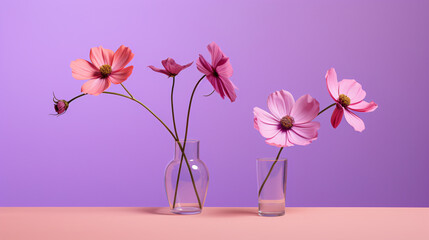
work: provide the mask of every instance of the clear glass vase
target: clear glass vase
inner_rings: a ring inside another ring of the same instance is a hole
[[[277,161],[274,159],[262,158],[257,160],[257,171],[258,193],[258,202],[259,212],[258,210],[260,216],[280,216],[284,215],[285,211],[286,184],[287,174],[287,159],[278,159]]]
[[[199,141],[195,140],[187,140],[185,144],[182,140],[175,143],[175,152],[174,159],[167,165],[165,172],[165,186],[171,212],[178,214],[197,214],[201,212],[204,205],[209,179],[208,171],[206,165],[199,159]],[[185,155],[183,156],[181,148],[182,146],[185,150]]]

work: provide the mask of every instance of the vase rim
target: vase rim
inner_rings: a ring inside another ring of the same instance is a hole
[[[188,139],[187,138],[186,143],[197,143],[201,141],[194,139],[193,139]],[[180,139],[179,141],[175,141],[178,142],[183,143],[184,141],[184,139]]]
[[[267,162],[271,161],[273,162],[277,160],[274,158],[258,158],[255,160],[260,161],[269,161]],[[285,158],[280,158],[276,161],[287,161],[287,159]]]

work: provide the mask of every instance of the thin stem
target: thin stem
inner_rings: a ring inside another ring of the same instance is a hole
[[[215,91],[214,89],[210,94],[204,95],[202,96],[207,97],[208,97],[212,95]]]
[[[177,196],[179,181],[181,173],[182,163],[183,163],[184,151],[185,150],[188,133],[189,122],[191,109],[193,98],[197,88],[200,83],[204,78],[207,75],[203,75],[198,81],[195,86],[193,90],[191,95],[189,104],[188,108],[186,126],[185,133],[182,156],[181,159],[179,167],[178,176],[177,176],[175,192],[173,203],[173,208],[175,207]],[[189,165],[188,167],[189,171],[191,171]]]
[[[283,146],[279,151],[277,155],[276,159],[272,165],[265,179],[260,188],[258,196],[261,194],[263,188],[271,173],[275,165],[276,164],[283,149]],[[330,108],[336,105],[336,103],[334,103],[330,105],[325,108],[318,113],[318,115],[319,115]]]
[[[260,196],[263,188],[269,177],[276,163],[277,163],[281,153],[284,148],[285,147],[281,147],[274,162],[271,167],[268,173],[261,186],[259,191],[258,196]]]
[[[131,93],[127,90],[125,86],[121,83],[121,85],[124,89],[129,95],[133,100],[134,98]]]
[[[187,117],[186,125],[185,134],[184,142],[186,143],[188,132],[189,123],[191,108],[192,103],[195,92],[198,86],[204,78],[207,75],[203,75],[196,84],[191,95],[188,108]],[[185,147],[185,144],[184,145]]]
[[[195,182],[190,165],[188,160],[185,154],[184,149],[181,144],[179,140],[177,140],[177,144],[178,144],[181,150],[182,154],[183,157],[184,155],[186,165],[187,165],[188,170],[190,174],[191,179],[193,186],[193,187],[195,191],[199,206],[200,209],[202,209],[202,204],[196,188]],[[177,186],[179,185],[176,185],[175,198],[177,194]],[[182,165],[182,161],[181,159],[181,163]],[[173,203],[173,207],[174,209],[174,205]]]
[[[88,95],[86,94],[81,94],[77,96],[68,101],[68,103],[70,103],[76,99],[77,99],[83,96]]]
[[[175,136],[176,134],[176,139],[180,140],[179,139],[179,136],[178,136],[176,124],[175,117],[174,108],[173,97],[175,82],[175,76],[173,76],[172,86],[171,91],[171,105],[172,115],[172,119],[174,128]]]
[[[130,99],[131,100],[136,102],[142,106],[154,116],[166,129],[172,136],[176,141],[176,138],[174,134],[162,120],[150,109],[147,106],[136,99],[133,98],[119,93],[113,92],[109,92],[105,91],[104,94],[108,94],[115,95]]]
[[[319,115],[333,106],[337,105],[335,104],[337,103],[334,103],[330,105],[319,112],[318,115]]]

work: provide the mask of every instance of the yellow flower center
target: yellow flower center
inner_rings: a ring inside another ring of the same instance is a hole
[[[112,69],[110,65],[102,65],[100,68],[100,70],[102,78],[106,78],[111,74],[112,70]]]
[[[344,107],[345,107],[349,106],[351,102],[349,97],[344,94],[340,94],[339,99],[339,103]]]
[[[294,119],[290,116],[286,116],[282,118],[280,122],[282,127],[283,127],[284,130],[288,130],[292,128],[294,121]]]

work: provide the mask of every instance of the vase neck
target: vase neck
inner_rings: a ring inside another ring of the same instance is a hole
[[[199,141],[197,140],[187,140],[186,143],[182,140],[179,141],[179,142],[182,147],[184,147],[186,156],[188,160],[195,159],[199,159]],[[182,155],[182,151],[177,141],[175,144],[175,160],[179,160],[180,162]]]

